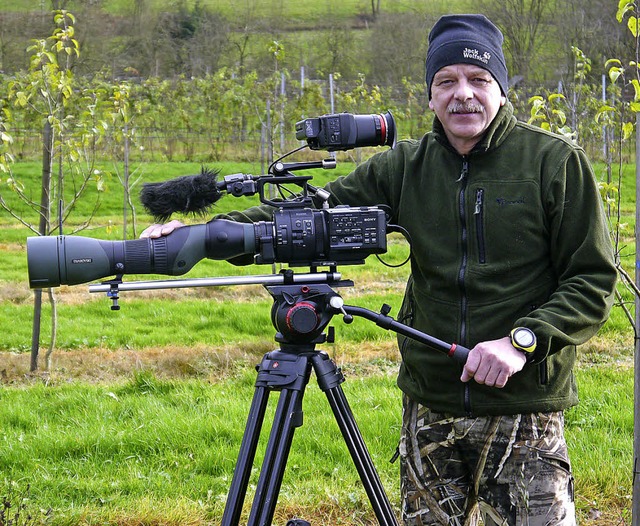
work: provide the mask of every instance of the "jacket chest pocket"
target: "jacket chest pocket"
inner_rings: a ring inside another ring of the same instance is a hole
[[[549,256],[548,230],[538,185],[533,182],[488,181],[480,184],[470,185],[467,202],[469,234],[468,238],[470,259],[470,264],[478,271],[492,274],[506,272],[516,272],[527,267],[540,258]]]

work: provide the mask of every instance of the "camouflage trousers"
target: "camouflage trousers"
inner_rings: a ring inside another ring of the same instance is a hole
[[[480,417],[453,417],[433,412],[404,396],[403,423],[400,443],[402,511],[404,524],[408,526],[475,526],[480,524],[506,526],[572,526],[576,525],[573,492],[573,480],[564,437],[564,418],[562,412]]]

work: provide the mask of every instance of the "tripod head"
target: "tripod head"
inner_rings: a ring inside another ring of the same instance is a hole
[[[409,337],[449,356],[460,363],[465,363],[470,349],[456,344],[449,344],[397,321],[388,315],[391,309],[390,305],[384,304],[379,313],[361,307],[345,305],[342,297],[326,284],[315,286],[301,285],[290,285],[266,287],[275,300],[272,309],[272,322],[277,331],[276,340],[283,345],[283,349],[288,348],[300,349],[327,341],[333,342],[333,330],[327,336],[323,331],[335,314],[342,314],[344,323],[352,323],[355,316],[363,317],[381,327]]]
[[[324,331],[334,314],[338,313],[342,309],[343,303],[342,299],[328,284],[310,285],[293,285],[271,286],[266,287],[274,300],[271,313],[272,322],[277,331],[275,338],[281,345],[283,349],[308,350],[312,349],[317,343],[333,342],[333,330],[327,335]]]

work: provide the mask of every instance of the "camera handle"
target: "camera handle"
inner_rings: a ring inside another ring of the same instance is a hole
[[[228,175],[216,184],[219,191],[224,191],[228,194],[237,197],[258,195],[261,203],[278,208],[300,208],[313,206],[313,195],[323,208],[328,207],[328,201],[330,194],[325,190],[310,184],[311,175],[295,175],[293,171],[313,169],[335,169],[337,164],[334,158],[319,161],[295,162],[285,163],[280,160],[273,163],[270,167],[267,175],[258,176],[240,173]],[[266,189],[268,185],[281,186],[291,184],[300,187],[300,192],[291,193],[289,198],[274,200],[267,198]]]
[[[295,429],[303,424],[302,398],[312,370],[316,373],[319,386],[326,396],[376,516],[381,526],[397,526],[398,522],[341,386],[345,378],[335,363],[326,353],[315,350],[316,344],[333,341],[333,333],[325,334],[324,330],[334,314],[342,314],[346,323],[351,323],[354,316],[364,317],[382,327],[413,338],[462,362],[466,360],[468,348],[448,344],[396,321],[388,315],[390,307],[385,304],[379,314],[363,308],[344,305],[341,297],[327,284],[287,285],[265,286],[274,299],[271,316],[273,324],[277,331],[275,338],[281,348],[265,354],[258,367],[254,394],[222,520],[222,526],[235,526],[239,523],[270,393],[276,390],[280,393],[248,521],[248,526],[269,526],[272,521]]]

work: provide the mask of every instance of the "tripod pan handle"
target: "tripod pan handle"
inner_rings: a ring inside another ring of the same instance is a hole
[[[455,360],[465,365],[470,350],[464,346],[453,343],[450,348],[447,354]]]
[[[343,308],[345,313],[355,316],[363,317],[374,322],[379,326],[388,330],[401,334],[426,345],[434,349],[445,353],[455,360],[463,364],[466,362],[470,350],[463,346],[453,343],[453,344],[445,342],[407,325],[397,321],[391,317],[384,313],[379,313],[360,307],[345,305]]]

